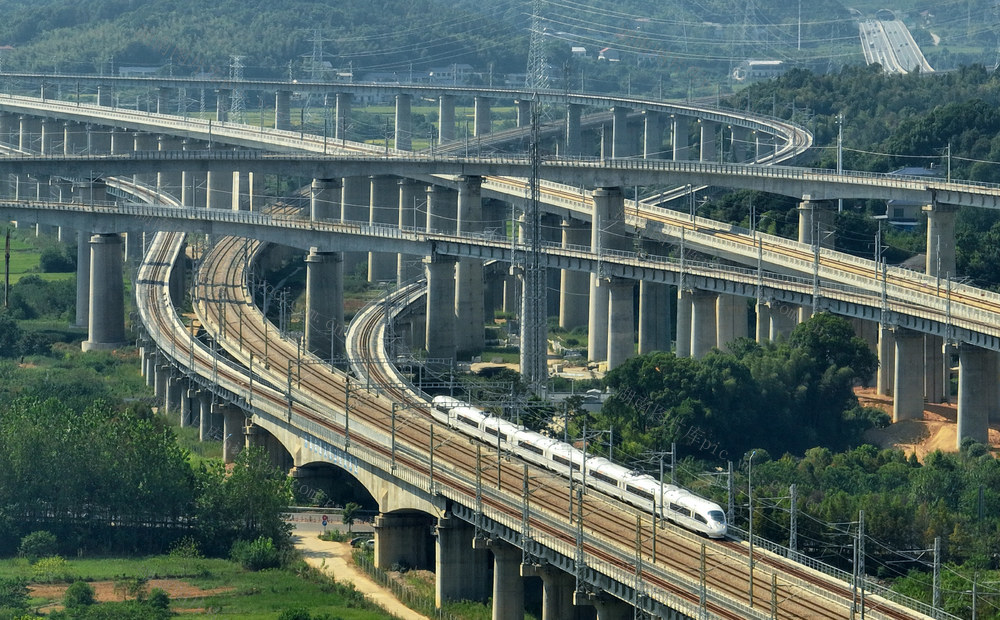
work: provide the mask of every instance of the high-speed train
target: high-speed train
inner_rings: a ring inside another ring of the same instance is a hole
[[[727,531],[726,515],[719,505],[673,484],[661,484],[649,475],[637,474],[600,456],[585,456],[582,451],[570,445],[491,415],[467,403],[449,396],[437,396],[432,400],[436,417],[456,430],[514,453],[533,463],[562,474],[571,473],[577,479],[585,479],[587,485],[616,497],[645,511],[655,510],[660,517],[712,538],[723,538]]]

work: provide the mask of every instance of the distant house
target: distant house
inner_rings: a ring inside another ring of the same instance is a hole
[[[786,67],[783,61],[779,60],[746,60],[733,70],[733,78],[738,81],[754,82],[755,81],[775,78],[780,76],[786,71]]]
[[[571,55],[575,57],[588,57],[588,51],[586,47],[582,46],[571,46]]]
[[[886,220],[892,225],[898,228],[911,228],[917,226],[922,213],[922,209],[927,203],[899,200],[888,200],[886,204]],[[889,173],[893,175],[904,176],[933,177],[941,177],[941,168],[905,167]]]
[[[160,67],[140,66],[119,66],[119,77],[148,77],[157,75],[160,71]]]
[[[620,51],[607,47],[600,50],[598,54],[598,59],[599,61],[603,60],[609,62],[620,62]]]
[[[429,78],[429,82],[433,84],[446,85],[466,85],[473,74],[473,68],[470,64],[458,63],[447,66],[434,68],[430,71]]]

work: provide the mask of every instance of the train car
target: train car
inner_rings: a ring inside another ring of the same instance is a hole
[[[451,396],[439,395],[432,398],[432,404],[435,409],[443,413],[448,414],[452,408],[462,406],[472,406]]]
[[[673,487],[670,491],[665,491],[662,509],[664,517],[688,529],[703,533],[712,538],[721,538],[725,536],[727,530],[727,526],[725,514],[717,504],[679,487]]]

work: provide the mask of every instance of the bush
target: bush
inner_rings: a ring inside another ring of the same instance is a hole
[[[50,583],[60,581],[67,580],[68,576],[67,568],[69,563],[61,556],[51,556],[37,560],[32,567],[33,576],[35,581],[46,583]]]
[[[279,615],[278,620],[312,620],[310,613],[305,608],[298,607],[294,608],[290,608],[285,610]]]
[[[0,608],[19,609],[27,608],[28,602],[28,596],[27,581],[23,579],[17,578],[8,579],[0,578]]]
[[[40,267],[43,272],[48,273],[61,273],[72,272],[76,270],[76,261],[59,248],[55,247],[51,247],[42,251],[40,257]]]
[[[281,555],[279,551],[274,545],[272,539],[268,537],[261,537],[253,541],[239,540],[233,544],[230,555],[232,560],[239,563],[246,569],[256,571],[271,568],[275,568],[281,565]]]
[[[160,588],[153,588],[150,593],[147,603],[149,606],[155,609],[165,610],[169,608],[170,602],[169,594],[164,590]]]
[[[95,600],[95,591],[90,585],[82,581],[76,581],[66,591],[62,602],[67,609],[73,609],[88,606],[94,604]]]
[[[55,535],[47,531],[42,530],[32,532],[22,538],[19,550],[19,555],[28,559],[33,562],[42,557],[54,556],[57,552],[57,539]]]
[[[199,559],[203,557],[197,541],[193,538],[189,536],[185,536],[176,541],[170,548],[169,555],[175,558],[182,558]]]

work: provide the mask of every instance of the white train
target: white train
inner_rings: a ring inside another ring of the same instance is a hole
[[[719,505],[673,484],[661,484],[649,475],[637,474],[600,456],[585,456],[582,451],[567,444],[491,415],[460,400],[447,396],[437,396],[432,400],[436,416],[454,429],[514,453],[531,462],[564,475],[571,470],[577,479],[586,479],[587,485],[616,497],[645,511],[656,510],[660,517],[712,538],[724,538],[727,531],[726,515]]]

